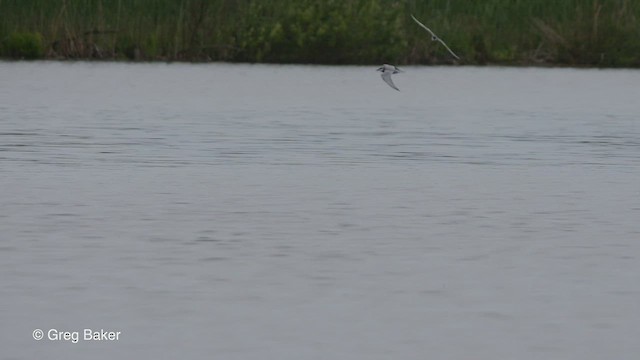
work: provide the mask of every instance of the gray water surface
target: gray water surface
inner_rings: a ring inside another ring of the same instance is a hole
[[[408,67],[393,79],[401,92],[388,88],[373,67],[71,63],[0,63],[0,359],[66,358],[221,359],[635,359],[640,351],[640,261],[640,71],[453,67]],[[84,328],[122,332],[116,341],[84,341]],[[79,342],[48,339],[50,329],[81,333]],[[46,332],[42,341],[32,339],[35,328]]]

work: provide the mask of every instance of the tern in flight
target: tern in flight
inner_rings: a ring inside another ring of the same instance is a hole
[[[411,14],[412,19],[420,26],[426,30],[430,33],[432,37],[432,41],[437,41],[441,43],[449,52],[453,57],[459,60],[460,58],[449,48],[445,42],[441,39],[431,30],[426,26],[419,21]]]
[[[395,66],[387,64],[382,64],[384,65],[376,70],[382,72],[381,76],[384,81],[391,87],[399,91],[399,90],[395,85],[392,80],[391,75],[394,74],[404,72]]]

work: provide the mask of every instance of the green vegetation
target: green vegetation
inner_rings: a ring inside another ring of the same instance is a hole
[[[0,56],[11,58],[110,59],[185,61],[226,61],[339,64],[416,63],[452,63],[454,59],[410,19],[411,12],[444,39],[466,64],[552,64],[577,66],[640,67],[640,0],[404,0],[125,0],[0,0]]]
[[[42,36],[38,33],[19,33],[13,32],[4,39],[1,44],[2,54],[9,57],[19,59],[38,59],[44,57],[44,48]]]

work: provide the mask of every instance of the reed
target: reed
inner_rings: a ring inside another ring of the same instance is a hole
[[[614,67],[640,67],[640,1],[624,0],[424,0],[271,0],[0,0],[0,56],[18,58],[159,60],[168,61],[224,61],[345,64],[368,64],[386,62],[405,64],[453,63],[453,59],[410,19],[409,13],[422,20],[447,42],[466,64],[543,64]]]

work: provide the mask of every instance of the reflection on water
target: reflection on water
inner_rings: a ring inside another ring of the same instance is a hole
[[[1,317],[14,327],[1,327],[8,358],[27,359],[48,354],[74,359],[87,358],[182,356],[248,359],[276,358],[421,359],[433,351],[446,358],[578,358],[583,359],[626,358],[640,350],[635,339],[638,290],[639,187],[640,170],[637,89],[640,72],[555,69],[448,68],[409,67],[398,83],[403,92],[390,91],[371,67],[62,63],[0,63],[0,150],[2,201],[0,212]],[[33,328],[71,330],[90,328],[123,331],[119,343],[65,343],[32,340]]]

